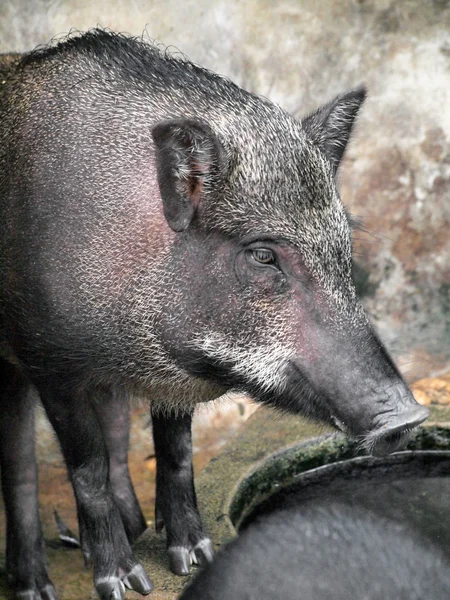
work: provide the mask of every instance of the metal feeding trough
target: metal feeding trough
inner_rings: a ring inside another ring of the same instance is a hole
[[[235,526],[239,528],[239,537],[216,556],[215,562],[203,571],[185,591],[180,600],[198,600],[204,597],[219,600],[234,600],[247,598],[296,600],[300,597],[305,600],[382,600],[394,598],[398,600],[444,600],[450,596],[450,451],[436,450],[409,450],[384,458],[357,457],[313,468],[288,478],[287,484],[277,484],[267,498],[259,503],[241,496],[249,481],[243,482],[235,498]],[[268,459],[281,467],[285,465],[286,451]],[[442,441],[441,432],[437,430],[426,432]],[[238,506],[252,507],[244,513],[237,512]],[[249,476],[260,480],[258,469]]]
[[[437,546],[450,558],[450,451],[405,451],[388,457],[374,459],[369,457],[353,459],[335,463],[309,470],[294,478],[292,482],[270,496],[264,501],[253,508],[239,523],[239,530],[245,529],[255,520],[284,507],[295,507],[299,512],[313,501],[316,506],[326,507],[337,502],[369,511],[374,515],[400,525],[408,525]]]
[[[287,503],[291,505],[294,501],[300,508],[302,503],[313,499],[324,504],[333,500],[361,506],[387,517],[402,521],[410,519],[420,521],[420,514],[430,527],[430,513],[435,514],[435,519],[439,524],[435,531],[442,534],[448,527],[447,550],[450,554],[450,444],[450,430],[444,427],[435,426],[419,429],[414,435],[405,451],[379,458],[364,456],[355,456],[357,449],[351,441],[337,440],[335,436],[319,440],[314,440],[276,452],[262,463],[240,483],[230,507],[230,518],[235,528],[239,531],[260,515],[266,514]]]
[[[182,600],[209,598],[228,600],[243,598],[298,600],[346,600],[353,599],[378,600],[389,598],[400,600],[444,600],[450,596],[450,430],[442,427],[428,427],[416,432],[406,450],[386,457],[355,456],[356,445],[336,436],[313,440],[276,452],[258,464],[239,484],[230,506],[229,516],[240,537],[218,555],[214,564],[202,572],[182,596]]]

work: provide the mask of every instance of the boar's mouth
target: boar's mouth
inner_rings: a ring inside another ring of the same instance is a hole
[[[410,436],[411,431],[426,420],[429,415],[429,409],[418,404],[411,407],[407,410],[387,419],[383,425],[365,436],[363,444],[373,456],[382,456],[394,452],[403,448],[406,444]]]
[[[286,390],[287,399],[282,402],[284,408],[292,409],[295,402],[298,408],[293,412],[300,412],[316,420],[331,424],[340,431],[351,437],[355,438],[360,442],[360,446],[375,456],[382,456],[402,449],[406,444],[413,429],[425,421],[429,415],[429,409],[418,404],[401,380],[396,387],[398,391],[393,398],[392,410],[387,410],[385,402],[381,405],[382,409],[377,416],[376,411],[376,404],[367,397],[365,402],[360,400],[354,406],[355,413],[353,418],[349,417],[347,408],[347,417],[344,422],[338,414],[336,400],[332,401],[323,391],[317,390],[307,375],[303,373],[301,368],[292,361],[290,365],[289,374],[290,384]],[[280,397],[276,401],[272,401],[271,404],[280,406]],[[300,397],[303,401],[300,408],[297,404]]]
[[[405,447],[409,439],[413,429],[425,421],[429,414],[429,410],[421,405],[406,413],[399,415],[399,418],[376,429],[365,435],[359,437],[361,447],[366,449],[368,453],[374,456],[384,456],[400,450]],[[336,417],[332,415],[331,420],[336,429],[347,435],[352,435],[342,422]]]
[[[417,404],[406,411],[390,417],[379,427],[362,436],[356,436],[360,441],[361,447],[366,449],[368,453],[374,456],[384,456],[403,449],[406,445],[414,428],[418,426],[428,418],[429,414],[429,410],[425,407]],[[331,420],[335,428],[347,435],[352,436],[352,432],[336,417],[332,415]]]

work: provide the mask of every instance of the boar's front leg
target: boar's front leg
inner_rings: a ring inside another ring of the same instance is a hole
[[[0,358],[0,460],[2,487],[7,519],[7,567],[8,575],[15,580],[16,598],[24,600],[56,600],[56,591],[47,574],[44,543],[38,509],[37,465],[35,455],[34,400],[31,385],[17,368]]]
[[[156,529],[160,532],[165,524],[167,535],[167,545],[171,571],[179,575],[189,575],[191,562],[211,562],[213,553],[211,541],[205,536],[196,500],[192,460],[192,438],[191,429],[192,417],[189,413],[182,416],[164,413],[152,415],[155,451],[157,463],[156,486]]]
[[[94,408],[95,396],[92,392],[82,392],[70,391],[71,386],[61,381],[56,388],[55,381],[41,381],[38,386],[45,409],[58,437],[65,458],[75,495],[83,547],[89,550],[94,572],[94,582],[101,600],[124,600],[126,586],[146,596],[152,589],[152,585],[145,571],[135,558],[131,550],[120,514],[114,500],[109,478],[108,453],[101,426]]]
[[[128,465],[128,454],[130,427],[130,409],[128,396],[117,389],[107,389],[100,397],[96,397],[94,407],[101,425],[109,457],[109,468],[110,480],[116,505],[120,513],[130,545],[141,535],[146,528],[146,523],[134,490],[131,480]]]

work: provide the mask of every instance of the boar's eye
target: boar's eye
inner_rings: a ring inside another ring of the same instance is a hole
[[[251,262],[255,262],[261,265],[276,265],[277,261],[274,253],[272,250],[265,248],[256,248],[249,251],[250,253]]]

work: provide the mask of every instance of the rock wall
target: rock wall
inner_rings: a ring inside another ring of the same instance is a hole
[[[97,24],[139,35],[145,30],[149,37],[174,46],[195,61],[226,75],[253,91],[269,97],[296,115],[303,115],[343,90],[365,82],[369,89],[369,96],[341,172],[343,201],[362,222],[362,229],[355,233],[356,277],[362,298],[380,331],[410,379],[440,370],[450,358],[450,109],[450,0],[279,0],[177,0],[99,0],[95,3],[72,0],[2,0],[0,7],[0,51],[25,51],[73,28],[84,30]]]

